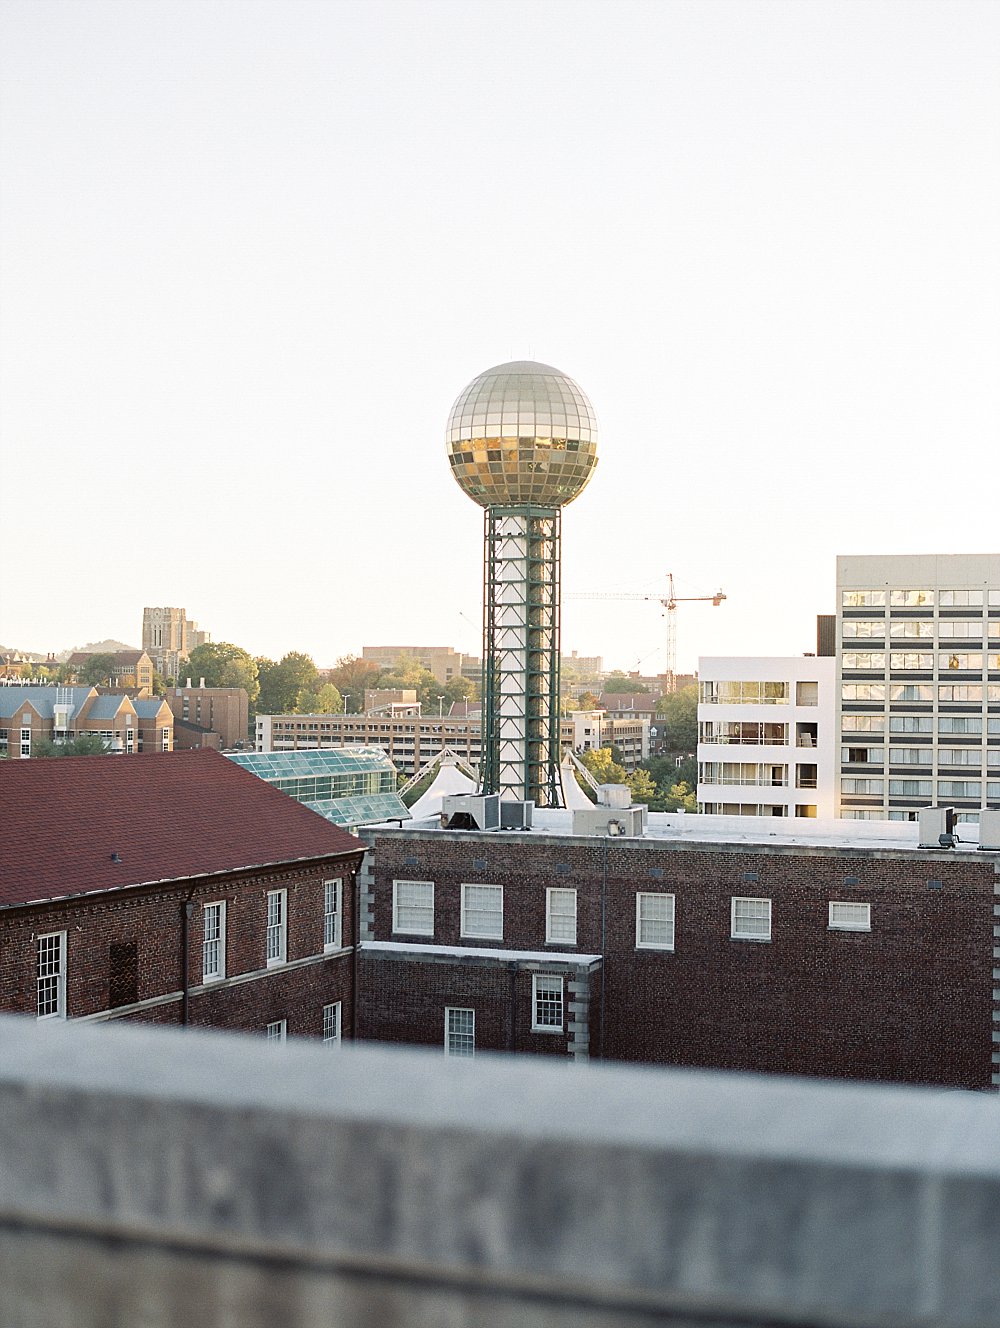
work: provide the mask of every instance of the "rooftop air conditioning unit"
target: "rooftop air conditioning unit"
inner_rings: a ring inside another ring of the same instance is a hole
[[[624,809],[630,807],[632,801],[631,790],[626,784],[603,784],[598,787],[598,803],[603,806]]]
[[[475,795],[471,794],[445,795],[442,801],[441,820],[442,828],[451,829],[495,830],[500,827],[500,794]]]
[[[500,829],[531,829],[534,806],[534,801],[500,801]]]
[[[920,847],[930,848],[953,847],[953,843],[941,842],[949,839],[953,841],[955,820],[954,808],[933,807],[931,808],[921,808],[918,813],[919,833],[918,843]]]
[[[979,815],[979,841],[978,848],[981,850],[1000,851],[1000,810],[990,809],[982,809]]]

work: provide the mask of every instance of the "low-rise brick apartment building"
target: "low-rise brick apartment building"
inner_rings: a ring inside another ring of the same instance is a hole
[[[596,838],[573,832],[570,812],[535,810],[532,830],[445,830],[430,822],[360,832],[374,843],[373,868],[361,903],[367,918],[359,969],[362,1038],[439,1046],[456,1055],[486,1049],[638,1062],[982,1088],[1000,1083],[999,1012],[993,985],[995,908],[1000,888],[1000,850],[917,848],[917,826],[809,822],[790,830],[739,818],[650,815],[644,834],[623,833],[609,808],[609,830]]]
[[[214,751],[157,754],[137,763],[97,757],[0,762],[0,1010],[51,1019],[121,1020],[254,1031],[279,1040],[292,1033],[334,1041],[353,1034],[354,884],[363,849],[356,839]]]
[[[136,697],[88,686],[25,685],[13,684],[0,687],[0,754],[13,758],[30,758],[40,739],[58,742],[85,736],[101,737],[111,752],[129,755],[173,750],[174,718],[165,700],[157,697]]]

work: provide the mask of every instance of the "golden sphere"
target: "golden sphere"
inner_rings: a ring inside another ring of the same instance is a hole
[[[484,507],[535,506],[553,509],[569,503],[583,491],[597,463],[597,421],[590,402],[574,380],[553,367],[530,361],[515,361],[490,368],[473,380],[458,397],[447,421],[446,444],[453,475],[466,494]]]

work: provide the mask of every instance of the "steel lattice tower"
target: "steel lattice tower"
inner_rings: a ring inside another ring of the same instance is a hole
[[[532,362],[513,362],[485,371],[466,388],[453,406],[447,429],[447,446],[454,476],[464,491],[484,508],[483,716],[481,790],[546,806],[563,806],[560,767],[560,652],[561,508],[584,490],[596,464],[597,426],[592,406],[575,382],[556,369]]]

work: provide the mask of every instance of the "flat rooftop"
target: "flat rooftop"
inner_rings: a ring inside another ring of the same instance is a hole
[[[827,848],[843,850],[894,851],[918,850],[919,823],[905,821],[858,821],[828,818],[752,817],[650,812],[642,841],[668,841],[694,846],[698,844],[798,848]],[[571,809],[535,809],[531,831],[480,831],[442,830],[438,816],[414,819],[402,833],[432,832],[450,835],[476,833],[569,837],[573,835]],[[961,824],[956,827],[958,842],[954,850],[922,849],[923,854],[994,856],[1000,860],[1000,850],[979,853],[977,825]],[[397,829],[387,824],[369,829]]]

